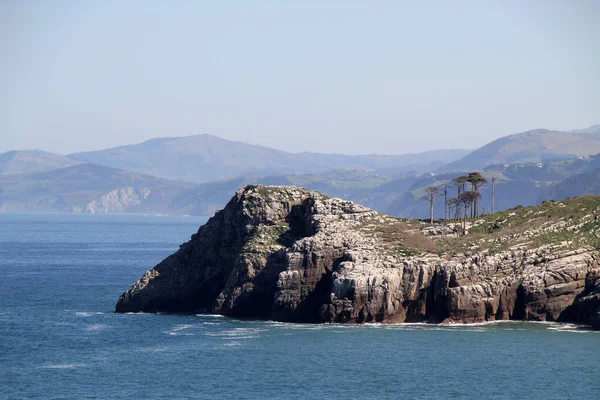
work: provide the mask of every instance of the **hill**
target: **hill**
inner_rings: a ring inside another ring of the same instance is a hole
[[[503,137],[489,143],[458,160],[447,164],[437,171],[444,171],[478,170],[493,164],[506,164],[529,163],[582,157],[600,153],[600,137],[598,125],[586,129],[568,132],[539,129]]]
[[[0,211],[107,213],[135,213],[180,214],[181,210],[171,208],[171,200],[192,185],[170,181],[149,176],[92,164],[81,164],[73,166],[25,176],[0,178]]]
[[[587,195],[600,195],[600,169],[589,172],[583,172],[569,177],[546,189],[541,197],[546,200],[560,200],[572,197]]]
[[[33,173],[49,171],[60,168],[81,164],[81,161],[75,160],[63,155],[37,150],[21,150],[19,151],[10,151],[0,155],[0,176],[32,174]]]
[[[571,131],[572,133],[587,134],[600,134],[600,124],[597,124],[584,129],[580,129]]]
[[[91,163],[148,174],[163,178],[200,183],[232,178],[249,174],[264,175],[317,173],[333,169],[346,169],[359,168],[371,171],[386,169],[396,174],[413,169],[431,170],[445,163],[456,160],[466,154],[468,150],[439,150],[418,154],[396,155],[368,155],[356,156],[332,154],[306,153],[291,153],[270,148],[222,139],[211,135],[204,134],[184,137],[153,139],[142,143],[97,151],[72,154],[68,157],[84,162]]]

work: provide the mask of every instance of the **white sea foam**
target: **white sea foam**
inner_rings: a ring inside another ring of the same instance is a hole
[[[248,335],[246,336],[225,336],[221,337],[221,339],[226,340],[251,339],[255,339],[261,337],[257,335]]]
[[[96,315],[102,315],[105,313],[101,312],[75,312],[75,315],[81,317],[88,317]]]
[[[157,346],[155,347],[144,347],[139,349],[140,352],[145,352],[143,353],[150,352],[164,352],[169,350],[169,347],[165,346]]]
[[[206,332],[206,336],[220,337],[224,339],[254,339],[259,337],[259,333],[264,332],[266,329],[254,328],[235,328],[216,332]]]
[[[174,331],[180,331],[186,329],[188,329],[194,327],[194,325],[190,324],[179,324],[181,325],[177,325],[171,330]]]
[[[199,325],[191,324],[179,324],[172,328],[170,331],[166,332],[170,335],[180,335],[189,336],[194,335],[191,333],[184,333],[180,332],[191,328],[197,327]]]
[[[52,364],[40,366],[40,368],[51,369],[73,369],[86,366],[82,363],[73,363],[71,364]]]
[[[303,324],[285,323],[281,323],[283,324],[272,325],[276,328],[280,329],[299,330],[323,330],[330,329],[343,325],[331,324]]]
[[[600,333],[592,330],[582,325],[560,323],[549,321],[496,320],[476,323],[447,323],[439,324],[426,322],[394,323],[381,323],[373,322],[362,324],[347,324],[329,323],[317,324],[295,323],[272,321],[266,321],[262,322],[250,321],[250,323],[259,324],[267,327],[271,329],[284,330],[316,331],[323,330],[333,333],[342,333],[348,330],[357,329],[380,329],[409,331],[420,330],[442,331],[455,332],[459,331],[464,332],[472,332],[481,333],[501,330],[504,331],[524,331],[536,326],[541,330],[545,329],[560,332],[589,333]],[[221,334],[214,333],[210,335],[216,336]]]
[[[106,328],[106,325],[102,324],[93,324],[86,327],[87,332],[88,331],[98,331],[102,330]]]
[[[555,324],[548,327],[548,330],[556,332],[582,333],[600,333],[600,332],[591,330],[587,327],[580,325],[565,323],[561,323],[559,324]]]
[[[194,315],[198,317],[211,318],[225,318],[225,316],[217,314],[196,314]]]

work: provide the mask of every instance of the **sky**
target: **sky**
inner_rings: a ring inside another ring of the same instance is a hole
[[[149,138],[207,133],[229,139],[287,150],[355,154],[398,154],[444,148],[475,148],[501,136],[538,128],[578,130],[600,122],[600,1],[328,1],[122,1],[0,0],[0,151],[38,148],[64,154],[142,142]]]

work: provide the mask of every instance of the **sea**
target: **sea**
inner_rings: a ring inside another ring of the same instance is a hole
[[[600,333],[572,324],[502,322],[476,325],[384,324],[349,325],[327,324],[297,324],[233,319],[211,315],[114,314],[114,306],[121,293],[157,263],[177,249],[180,244],[188,239],[207,218],[117,215],[35,214],[0,214],[0,399],[417,399],[598,399],[600,391]]]

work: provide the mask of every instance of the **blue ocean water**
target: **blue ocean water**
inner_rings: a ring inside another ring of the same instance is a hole
[[[69,399],[94,398],[200,398],[285,399],[323,398],[440,399],[578,399],[597,398],[600,381],[600,334],[572,325],[511,322],[469,326],[397,325],[316,325],[247,321],[204,315],[113,314],[114,306],[120,294],[148,269],[178,248],[206,220],[202,218],[128,216],[0,214],[0,399],[44,398]]]

